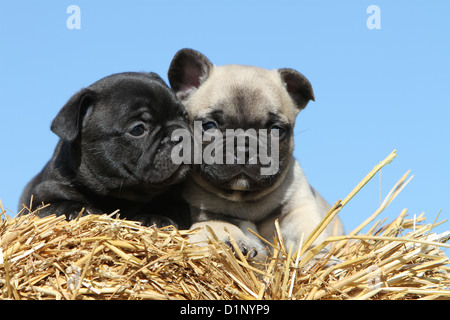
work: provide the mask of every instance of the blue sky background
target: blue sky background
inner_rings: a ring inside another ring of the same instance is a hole
[[[371,169],[394,149],[398,149],[398,157],[377,176],[342,210],[341,215],[347,230],[352,230],[378,208],[381,194],[383,199],[396,181],[410,168],[415,178],[381,216],[392,220],[406,207],[411,216],[425,211],[429,223],[442,210],[440,220],[449,218],[450,206],[450,128],[450,1],[384,1],[380,0],[328,1],[321,0],[297,1],[232,0],[228,1],[82,1],[15,1],[9,0],[0,2],[0,197],[5,207],[15,214],[22,189],[51,157],[58,138],[50,130],[50,123],[61,107],[76,91],[109,74],[126,71],[155,71],[167,81],[167,72],[171,59],[177,50],[188,46],[201,51],[216,64],[249,64],[271,69],[287,67],[294,68],[306,75],[312,83],[317,98],[298,117],[295,132],[295,153],[312,185],[331,203],[346,196]],[[69,30],[66,25],[68,5],[77,4],[81,10],[81,30]],[[381,30],[369,30],[366,25],[368,5],[378,5],[381,10]],[[436,231],[450,230],[448,221]]]

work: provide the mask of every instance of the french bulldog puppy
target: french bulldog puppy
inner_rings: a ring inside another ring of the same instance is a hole
[[[38,216],[46,216],[50,214],[65,215],[69,220],[77,217],[84,207],[86,214],[96,214],[109,213],[119,209],[121,218],[141,221],[143,225],[155,225],[159,226],[174,225],[180,228],[188,228],[190,224],[188,208],[183,202],[178,191],[178,184],[186,179],[191,168],[186,164],[176,165],[170,160],[170,153],[177,141],[171,141],[172,132],[179,127],[188,130],[185,109],[173,92],[157,74],[127,72],[110,75],[81,90],[68,100],[52,122],[51,130],[61,138],[52,157],[43,169],[25,188],[21,197],[19,210],[22,205],[29,205],[33,195],[32,208],[36,209],[44,203],[51,205],[38,211]]]
[[[250,228],[270,240],[275,234],[275,219],[279,220],[282,235],[287,247],[292,243],[295,250],[302,233],[307,237],[328,211],[329,205],[309,184],[300,165],[293,157],[294,140],[293,131],[297,115],[314,97],[312,86],[305,76],[292,69],[268,70],[252,66],[235,65],[215,66],[201,53],[191,49],[182,49],[175,54],[168,72],[170,85],[187,109],[191,130],[200,124],[204,135],[211,134],[218,138],[217,132],[222,133],[224,145],[230,130],[245,132],[252,129],[258,132],[256,136],[247,135],[247,140],[255,139],[259,143],[258,150],[263,150],[266,145],[277,141],[278,145],[266,147],[269,152],[278,156],[270,165],[274,170],[268,174],[262,174],[261,168],[269,169],[267,162],[263,163],[261,155],[251,149],[249,141],[243,148],[235,143],[233,151],[238,152],[239,147],[247,157],[245,162],[238,162],[236,155],[234,163],[219,161],[194,164],[191,178],[184,189],[183,196],[189,204],[193,223],[192,228],[204,228],[208,224],[222,241],[227,242],[228,238],[225,228],[237,242],[243,252],[254,256],[264,249],[263,243],[246,229]],[[329,236],[343,233],[342,223],[337,217],[315,242],[320,243]],[[207,242],[208,232],[201,232],[191,238],[192,242]],[[213,139],[201,137],[202,153],[211,145]],[[225,149],[216,145],[213,156]],[[267,132],[268,139],[263,142],[260,135]],[[224,153],[223,159],[230,155]]]

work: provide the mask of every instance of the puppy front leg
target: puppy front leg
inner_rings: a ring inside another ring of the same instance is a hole
[[[40,206],[36,206],[37,210],[36,215],[42,218],[54,214],[58,216],[65,215],[67,220],[71,220],[77,218],[82,212],[82,216],[89,214],[99,214],[103,213],[96,209],[90,208],[83,204],[71,201],[59,201],[48,204],[50,205],[44,207]]]
[[[321,222],[322,216],[316,204],[310,203],[296,208],[281,218],[280,225],[283,238],[287,249],[292,245],[294,251],[298,249],[299,242],[303,233],[303,238],[305,241],[311,233]],[[330,233],[330,228],[326,228],[313,243],[311,247],[320,244],[333,234]],[[330,245],[320,251],[311,261],[308,265],[313,265],[320,260],[329,254]],[[338,264],[343,261],[331,256],[326,264],[326,267]]]
[[[296,250],[300,239],[303,233],[303,238],[306,239],[321,221],[321,216],[316,205],[314,203],[298,206],[286,214],[281,216],[279,219],[282,236],[287,249],[292,244],[294,250]],[[325,230],[314,243],[319,244],[328,237]]]
[[[183,201],[171,192],[161,195],[154,199],[142,209],[140,209],[136,215],[132,216],[122,215],[127,219],[138,221],[144,226],[148,227],[154,225],[158,228],[166,227],[171,225],[180,230],[188,229],[191,225],[189,206]]]
[[[61,182],[54,179],[37,182],[32,181],[25,189],[20,201],[21,203],[21,207],[31,207],[28,208],[30,212],[35,212],[38,217],[45,217],[54,214],[58,216],[65,215],[68,221],[77,218],[82,211],[83,211],[82,215],[93,214],[102,214],[101,210],[94,208],[85,197],[81,194],[70,184]]]
[[[152,214],[140,214],[133,217],[132,220],[140,222],[142,226],[150,227],[151,226],[155,226],[158,228],[166,227],[167,226],[171,226],[171,225],[177,228],[179,228],[179,226],[171,219],[162,215]]]
[[[191,229],[195,229],[199,228],[200,230],[189,237],[189,242],[202,246],[206,246],[210,237],[212,237],[207,230],[205,226],[209,226],[213,231],[219,240],[231,246],[231,243],[228,235],[226,231],[227,230],[231,237],[236,241],[239,248],[245,256],[248,254],[252,258],[265,250],[264,246],[260,241],[260,240],[247,231],[247,227],[256,230],[256,226],[250,222],[244,221],[239,221],[236,219],[232,219],[233,223],[227,221],[213,220],[197,222],[192,225]]]

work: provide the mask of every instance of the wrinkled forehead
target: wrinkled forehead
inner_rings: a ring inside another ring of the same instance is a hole
[[[294,119],[296,114],[296,108],[292,105],[292,101],[277,71],[264,69],[250,66],[232,65],[215,67],[206,81],[198,90],[190,104],[190,108],[199,108],[194,113],[198,115],[213,110],[221,110],[225,114],[231,114],[237,117],[252,118],[257,122],[257,118],[265,119],[269,114],[278,116],[286,121],[289,119]]]
[[[124,79],[126,80],[119,81],[108,87],[103,89],[98,93],[101,101],[116,104],[122,102],[122,103],[134,101],[146,101],[148,102],[153,101],[156,103],[162,103],[169,98],[166,92],[167,90],[157,82],[151,81],[134,81]]]
[[[179,117],[183,112],[183,106],[178,101],[168,88],[156,81],[135,81],[123,80],[104,88],[98,92],[95,106],[92,111],[92,118],[104,123],[111,122],[120,122],[129,119],[152,121],[167,121]]]

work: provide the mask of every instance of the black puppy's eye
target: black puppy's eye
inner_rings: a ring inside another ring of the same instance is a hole
[[[134,126],[128,131],[129,134],[133,136],[138,137],[142,136],[146,131],[144,124],[138,124]]]
[[[202,124],[203,131],[212,130],[217,129],[217,126],[215,122],[211,121],[207,121]]]
[[[280,138],[284,135],[285,131],[285,129],[279,125],[273,125],[272,127],[271,125],[270,131],[271,135],[274,130],[278,131],[278,137]]]

